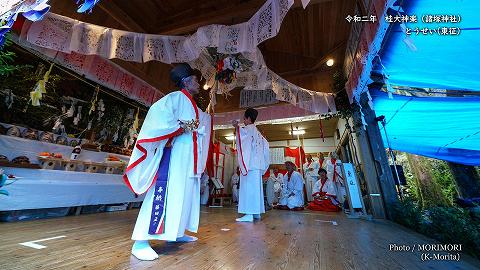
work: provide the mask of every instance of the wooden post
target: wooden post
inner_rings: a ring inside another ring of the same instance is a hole
[[[367,185],[368,195],[371,207],[372,214],[374,218],[386,218],[387,215],[384,203],[383,195],[377,176],[373,156],[367,134],[363,128],[361,119],[361,115],[359,110],[355,110],[353,115],[355,134],[355,138],[358,142],[358,152],[361,162],[361,166],[364,176],[365,181]]]
[[[398,203],[398,198],[396,190],[395,183],[386,152],[386,147],[384,146],[378,123],[375,119],[376,117],[375,113],[368,104],[368,94],[364,92],[361,96],[360,101],[366,124],[366,135],[368,139],[371,150],[375,171],[377,175],[383,199],[387,212],[387,217],[391,219],[391,209],[394,204]]]

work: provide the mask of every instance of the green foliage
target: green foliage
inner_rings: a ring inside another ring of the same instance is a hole
[[[447,163],[447,162],[440,160],[427,158],[431,164],[432,168],[431,174],[435,182],[439,184],[442,192],[450,205],[453,205],[454,199],[458,196],[457,191],[455,186],[454,177]]]
[[[411,199],[406,199],[394,206],[393,216],[393,220],[400,224],[446,244],[461,244],[464,246],[463,250],[473,256],[480,257],[480,221],[472,217],[469,211],[456,207],[433,207],[423,210]]]
[[[424,168],[428,168],[428,172],[432,178],[435,185],[440,189],[441,193],[446,200],[448,205],[453,205],[455,198],[458,196],[454,181],[454,177],[450,170],[448,165],[445,161],[422,157],[421,160],[423,164],[421,164]],[[397,162],[398,164],[403,166],[404,171],[407,181],[408,187],[406,191],[406,194],[413,198],[417,203],[422,201],[421,187],[419,187],[419,181],[416,177],[415,173],[407,158],[407,154],[403,152],[396,152]],[[438,202],[425,202],[424,205],[434,205]]]
[[[439,241],[445,243],[461,243],[464,245],[464,249],[480,255],[480,223],[474,220],[470,215],[469,211],[455,207],[433,207],[427,210],[427,217],[431,223],[424,228],[427,235],[438,240]]]
[[[421,227],[423,220],[421,209],[415,201],[410,198],[407,198],[393,206],[393,220],[398,223],[405,226],[417,231],[421,231]]]
[[[10,75],[21,68],[21,66],[12,64],[15,60],[16,56],[14,52],[8,51],[7,48],[12,45],[12,42],[7,35],[5,44],[4,44],[2,48],[0,48],[0,77],[4,77]]]

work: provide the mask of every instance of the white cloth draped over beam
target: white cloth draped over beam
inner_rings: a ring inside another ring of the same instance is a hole
[[[309,90],[297,86],[285,80],[267,68],[261,53],[257,47],[260,43],[277,35],[284,17],[293,4],[294,0],[268,0],[247,22],[229,26],[223,25],[211,25],[200,27],[192,36],[175,36],[153,35],[118,30],[91,24],[75,20],[52,13],[47,14],[44,20],[33,23],[27,33],[27,40],[37,46],[67,53],[73,52],[86,55],[93,54],[109,59],[114,58],[137,62],[160,61],[168,64],[173,63],[188,62],[191,66],[200,70],[206,79],[208,85],[214,84],[216,70],[215,64],[206,51],[206,47],[216,47],[218,52],[232,54],[240,53],[247,59],[253,62],[252,70],[237,74],[237,79],[230,84],[219,84],[222,93],[226,93],[236,87],[244,87],[251,90],[264,89],[270,89],[274,91],[278,100],[284,101],[316,113],[336,112],[333,95]]]

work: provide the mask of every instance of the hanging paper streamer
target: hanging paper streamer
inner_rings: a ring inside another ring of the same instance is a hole
[[[45,93],[46,93],[46,84],[48,81],[50,73],[51,72],[54,65],[52,62],[49,69],[45,74],[43,78],[44,79],[39,80],[36,85],[34,91],[30,92],[30,97],[32,104],[32,106],[40,106],[40,101]]]
[[[98,109],[98,120],[100,120],[104,115],[105,108],[104,103],[102,99],[101,98],[98,102],[97,111]]]
[[[94,7],[100,0],[85,0],[83,4],[80,5],[77,11],[79,13],[84,13],[88,11],[91,14]],[[80,0],[78,0],[77,2],[77,6],[80,2]]]
[[[99,87],[97,84],[94,96],[92,99],[89,112],[89,115],[91,115],[95,110],[96,105],[99,91]]]
[[[78,106],[77,111],[77,116],[75,117],[73,121],[74,125],[78,125],[78,124],[81,119],[81,114],[82,106]]]

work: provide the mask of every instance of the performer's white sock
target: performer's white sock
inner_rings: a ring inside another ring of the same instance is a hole
[[[253,217],[255,219],[261,219],[261,215],[259,214],[254,214]]]
[[[180,237],[179,237],[174,241],[167,241],[170,242],[194,242],[198,240],[198,238],[193,236],[190,236],[185,234],[184,236]]]
[[[238,222],[253,222],[253,215],[251,214],[247,214],[243,216],[244,217],[238,218],[235,220]]]
[[[148,241],[149,240],[136,240],[132,248],[132,254],[137,258],[140,260],[145,260],[149,261],[154,260],[158,258],[158,254],[152,249]]]

